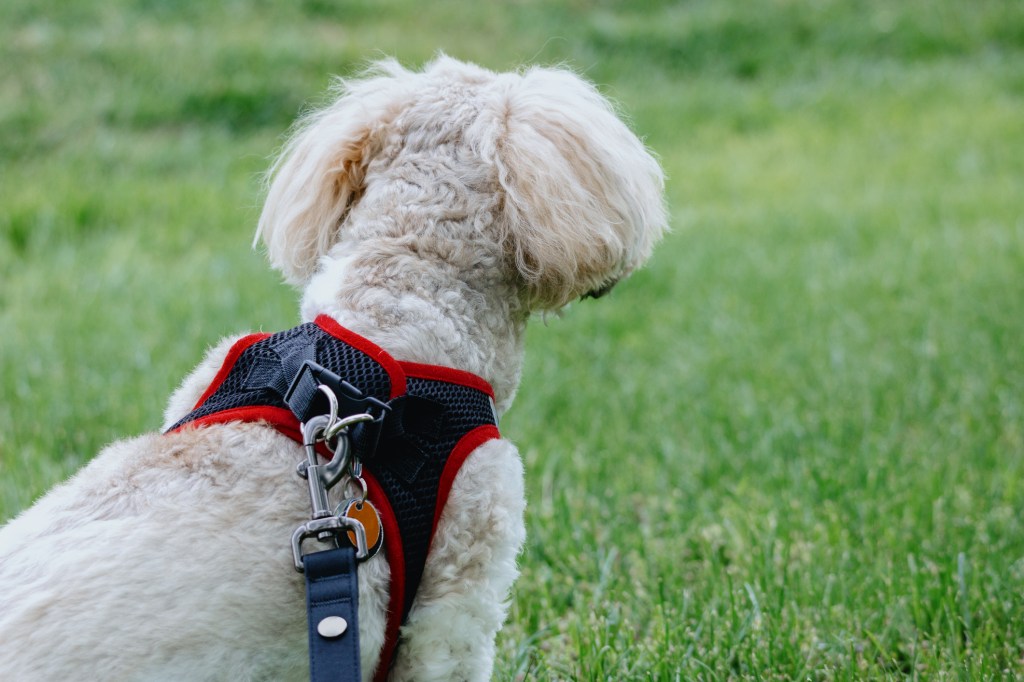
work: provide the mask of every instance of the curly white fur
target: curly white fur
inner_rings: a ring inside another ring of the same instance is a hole
[[[492,384],[500,414],[513,400],[521,372],[523,331],[531,311],[557,309],[581,295],[605,289],[643,263],[665,228],[661,168],[595,88],[567,70],[538,68],[501,75],[442,56],[417,73],[386,60],[361,79],[339,82],[334,102],[301,121],[274,167],[258,231],[274,264],[303,289],[302,318],[325,313],[404,360],[451,366],[478,374]],[[308,513],[305,489],[291,472],[302,453],[294,443],[263,424],[233,424],[125,440],[106,448],[88,466],[0,530],[0,669],[4,679],[213,680],[302,680],[308,676],[302,580],[291,568],[287,538]],[[503,440],[486,442],[471,455],[457,477],[439,523],[390,680],[487,680],[523,537],[523,469],[514,446]],[[382,647],[390,571],[383,551],[360,569],[360,631],[364,679],[371,679]],[[234,338],[216,346],[171,397],[164,428],[188,412],[215,374]]]

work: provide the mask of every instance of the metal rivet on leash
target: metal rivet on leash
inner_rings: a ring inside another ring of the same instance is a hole
[[[321,620],[317,626],[317,632],[323,637],[329,639],[337,638],[347,630],[348,624],[344,618],[337,616],[330,616]]]

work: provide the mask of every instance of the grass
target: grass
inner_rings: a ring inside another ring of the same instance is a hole
[[[570,61],[620,101],[666,166],[675,230],[645,270],[600,303],[578,304],[562,318],[532,325],[522,390],[501,428],[521,446],[528,469],[528,539],[508,625],[500,637],[496,679],[584,680],[767,679],[1012,679],[1024,676],[1024,169],[1024,7],[1011,0],[765,2],[523,2],[506,4],[390,1],[217,3],[112,0],[74,3],[11,1],[0,8],[0,518],[10,517],[116,437],[158,427],[165,397],[211,342],[241,329],[282,329],[296,321],[295,297],[248,247],[259,201],[257,176],[298,110],[320,97],[332,73],[349,73],[366,58],[387,53],[416,64],[440,49],[502,70],[524,61]]]

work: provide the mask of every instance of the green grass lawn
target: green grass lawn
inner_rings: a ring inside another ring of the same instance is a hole
[[[665,164],[674,229],[647,268],[602,301],[576,304],[561,318],[534,321],[520,396],[501,428],[523,451],[528,475],[528,539],[508,625],[499,638],[498,680],[1019,679],[1024,673],[1024,12],[1020,0],[892,0],[623,2],[576,0],[495,3],[311,0],[212,3],[183,0],[6,0],[0,7],[0,517],[12,516],[115,438],[158,428],[165,399],[210,343],[231,332],[290,327],[297,319],[296,297],[249,247],[260,201],[258,176],[301,107],[318,101],[331,78],[385,53],[417,65],[439,50],[501,70],[526,62],[569,62],[618,100]]]

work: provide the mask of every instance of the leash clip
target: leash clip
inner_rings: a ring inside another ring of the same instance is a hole
[[[362,413],[339,418],[337,398],[330,387],[321,384],[316,389],[327,397],[331,413],[313,416],[301,425],[306,458],[297,467],[297,474],[306,480],[312,509],[311,520],[299,526],[293,533],[292,544],[294,564],[297,571],[304,572],[302,541],[313,536],[323,542],[336,541],[343,532],[355,540],[357,561],[362,561],[369,557],[365,528],[358,520],[339,514],[331,509],[328,493],[339,481],[354,482],[365,490],[365,483],[361,476],[361,463],[352,455],[348,428],[358,423],[375,420],[372,414]],[[326,443],[329,448],[331,440],[335,441],[332,460],[324,464],[319,463],[316,448],[319,443]]]

